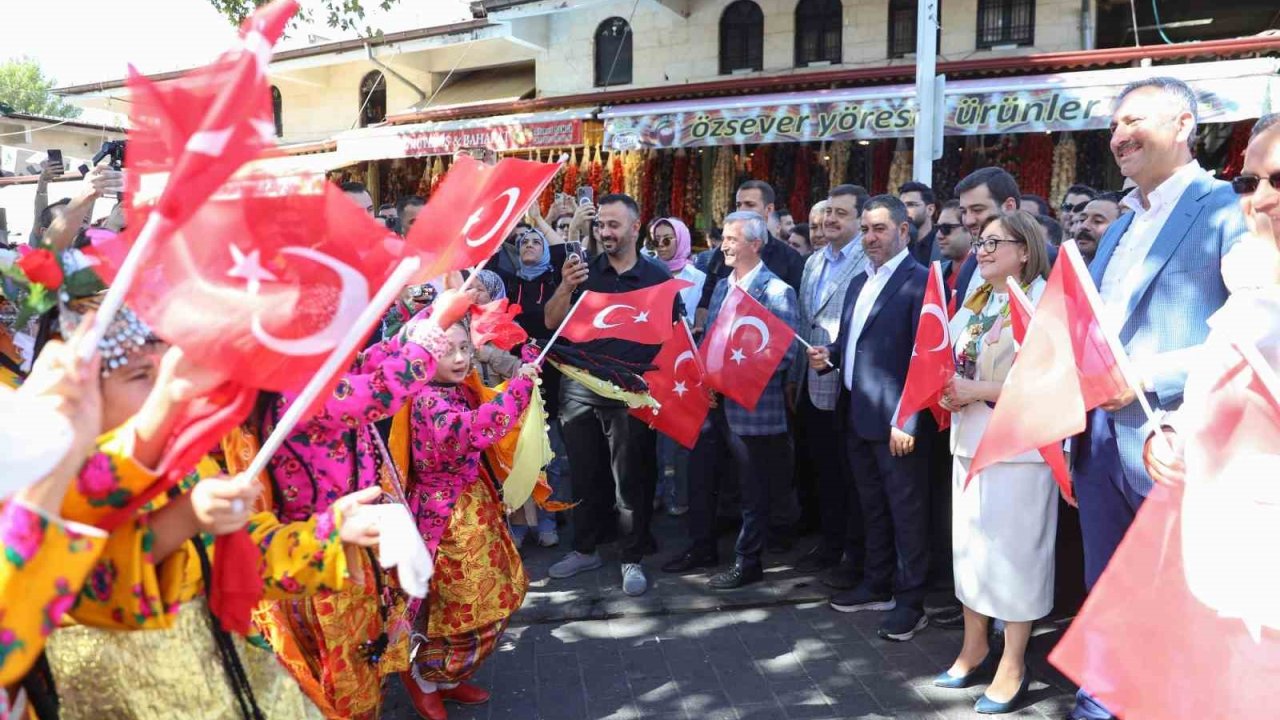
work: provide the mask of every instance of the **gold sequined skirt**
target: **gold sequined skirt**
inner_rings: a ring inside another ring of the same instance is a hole
[[[80,626],[57,629],[48,640],[47,652],[58,690],[62,720],[241,720],[240,711],[218,654],[206,603],[202,598],[184,604],[170,629],[137,631],[113,631]],[[268,719],[323,718],[272,654],[232,636],[259,708]]]

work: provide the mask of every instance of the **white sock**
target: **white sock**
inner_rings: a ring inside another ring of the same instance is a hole
[[[439,687],[442,689],[452,689],[458,687],[459,683],[439,683]]]
[[[438,689],[438,685],[430,681],[421,678],[416,669],[411,670],[411,675],[421,691],[425,694],[435,693]]]

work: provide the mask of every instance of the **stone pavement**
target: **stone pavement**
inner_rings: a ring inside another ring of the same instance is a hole
[[[766,582],[735,591],[713,592],[705,586],[707,574],[662,575],[656,568],[676,547],[664,538],[683,537],[680,522],[662,515],[654,524],[663,553],[645,561],[652,587],[643,598],[629,598],[621,593],[619,567],[609,548],[604,548],[605,568],[564,581],[549,581],[545,570],[568,549],[564,532],[560,549],[525,548],[526,563],[533,583],[525,603],[497,650],[475,679],[494,693],[491,703],[473,709],[449,705],[450,720],[561,720],[857,718],[950,719],[981,717],[971,709],[984,687],[952,691],[932,687],[932,677],[950,665],[960,645],[961,631],[927,628],[908,643],[885,642],[874,634],[881,619],[877,613],[837,614],[825,605],[828,590],[813,577],[795,573],[789,565],[813,544],[811,538],[783,556],[767,556]],[[1030,652],[1034,682],[1027,706],[1010,717],[1062,719],[1070,708],[1074,687],[1044,660],[1060,636],[1063,623],[1039,623]],[[397,680],[388,684],[387,720],[410,720],[416,716]],[[721,558],[731,558],[731,538],[725,538]]]

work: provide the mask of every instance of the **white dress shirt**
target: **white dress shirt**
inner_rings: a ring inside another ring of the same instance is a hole
[[[1129,302],[1141,279],[1144,261],[1179,200],[1193,180],[1205,172],[1195,160],[1179,168],[1146,197],[1149,207],[1144,207],[1139,197],[1140,191],[1130,193],[1122,200],[1122,204],[1133,211],[1134,217],[1115,249],[1104,272],[1100,288],[1104,316],[1103,320],[1111,331],[1118,334],[1126,321],[1125,313]]]
[[[885,285],[897,268],[909,254],[909,250],[905,248],[878,269],[869,262],[866,269],[868,278],[855,301],[850,323],[849,334],[844,352],[842,373],[846,389],[852,391],[854,361],[859,337],[865,325],[869,315]]]
[[[750,286],[764,265],[763,260],[759,260],[756,265],[739,280],[736,275],[736,269],[730,273],[728,279],[731,286],[735,286],[749,293]]]
[[[673,278],[687,281],[694,284],[683,289],[679,293],[686,315],[686,320],[692,323],[692,318],[702,294],[706,275],[689,261],[679,272],[673,274]]]

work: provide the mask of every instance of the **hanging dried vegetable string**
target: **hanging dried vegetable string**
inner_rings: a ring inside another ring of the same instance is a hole
[[[592,151],[592,157],[587,167],[584,184],[592,188],[597,198],[607,194],[605,190],[605,186],[602,181],[603,177],[603,172],[600,148],[597,145]]]
[[[634,199],[642,199],[643,179],[645,163],[644,154],[639,151],[628,151],[624,160],[624,165],[626,177],[624,192]]]
[[[626,192],[626,172],[627,174],[626,166],[623,160],[623,153],[613,152],[610,159],[610,192],[615,194]]]
[[[690,228],[696,227],[702,210],[702,174],[704,155],[700,149],[697,153],[690,152],[688,160],[688,168],[685,183],[682,218]]]
[[[1044,133],[1021,134],[1017,155],[1019,159],[1019,187],[1022,192],[1049,197],[1053,171],[1053,161],[1054,149],[1051,136]]]
[[[808,216],[808,200],[810,184],[810,177],[811,149],[806,145],[796,145],[793,152],[793,169],[791,174],[792,184],[786,207],[792,213],[794,218],[803,218]]]
[[[873,162],[871,184],[868,188],[872,195],[886,192],[889,180],[890,168],[893,160],[894,148],[894,141],[882,140],[874,143],[872,154]]]
[[[911,180],[912,172],[913,154],[905,138],[901,138],[896,141],[887,179],[885,192],[895,195],[902,184]]]
[[[563,181],[561,187],[562,192],[571,196],[575,195],[578,184],[578,165],[575,158],[576,150],[570,149],[568,155],[563,174]]]
[[[721,226],[732,202],[732,188],[736,177],[735,160],[735,153],[732,147],[721,146],[714,149],[716,154],[712,176],[711,209],[712,221],[715,226]]]
[[[641,207],[641,216],[643,224],[647,225],[648,219],[653,217],[654,211],[653,203],[654,187],[657,181],[658,164],[657,159],[657,150],[647,150],[644,155],[640,197],[635,198]]]
[[[1052,171],[1048,199],[1052,206],[1060,203],[1065,196],[1067,188],[1074,182],[1075,174],[1075,165],[1076,145],[1071,133],[1060,133],[1058,141],[1053,150]]]
[[[671,174],[668,216],[684,219],[684,206],[686,185],[688,173],[689,159],[686,149],[680,148],[675,154]]]

